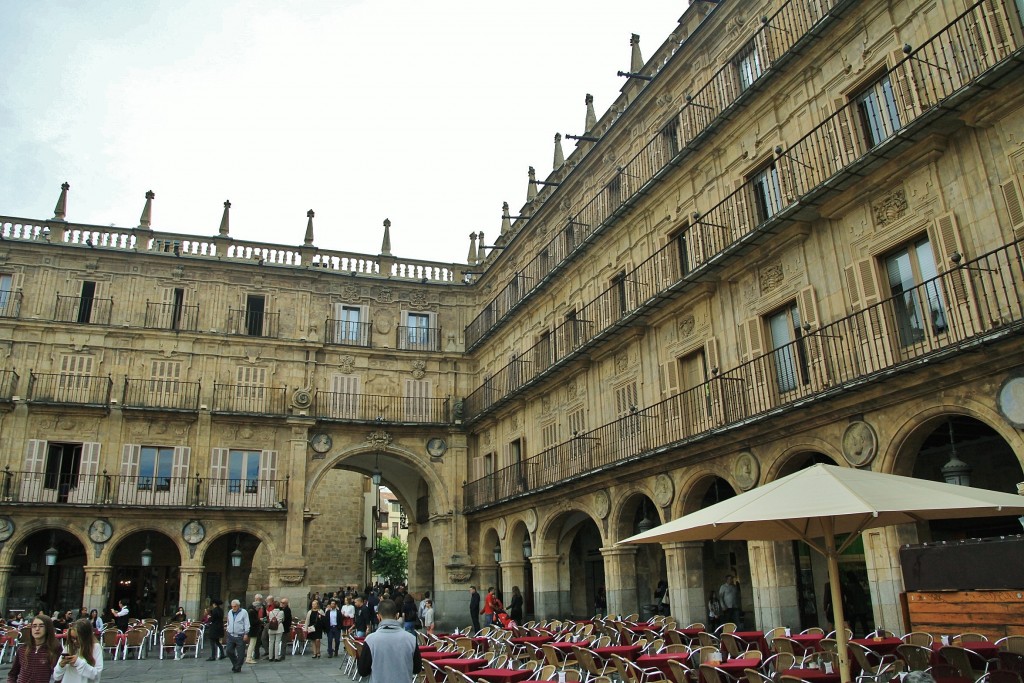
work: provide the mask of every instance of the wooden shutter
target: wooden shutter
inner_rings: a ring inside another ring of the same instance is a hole
[[[980,20],[972,27],[978,38],[977,49],[984,55],[986,68],[1007,57],[1012,48],[1010,41],[1010,34],[1002,0],[984,0],[974,14]]]
[[[854,327],[857,334],[857,347],[860,351],[859,358],[862,372],[869,373],[892,364],[892,352],[888,338],[886,320],[881,306],[877,305],[881,299],[873,259],[868,258],[859,260],[845,269],[848,292],[855,309],[861,312],[856,317]]]
[[[751,191],[749,180],[737,180],[736,185],[736,190],[732,196],[733,216],[731,241],[736,241],[750,231],[752,223],[749,207],[748,197]],[[714,241],[715,246],[708,255],[709,257],[730,245],[730,236],[724,234],[722,239]]]
[[[709,403],[709,422],[708,427],[724,424],[730,416],[736,415],[737,401],[742,401],[741,393],[736,390],[737,382],[721,379],[724,371],[720,364],[717,337],[709,337],[704,343],[704,355],[707,372],[707,396]]]
[[[775,166],[779,179],[780,187],[781,203],[779,210],[789,206],[796,200],[798,186],[795,174],[795,165],[791,159],[785,155],[780,155],[775,160]]]
[[[429,421],[430,415],[430,406],[432,394],[432,384],[430,380],[406,379],[404,383],[404,412],[406,421]]]
[[[171,486],[170,490],[173,504],[188,504],[188,499],[190,482],[189,478],[191,449],[187,446],[176,446],[173,453],[171,475]]]
[[[360,378],[356,375],[336,374],[332,376],[331,401],[329,408],[331,417],[343,419],[355,419],[359,418]]]
[[[95,502],[95,496],[98,485],[99,468],[101,444],[94,442],[87,442],[82,444],[82,448],[77,485],[68,491],[68,503],[90,504]]]
[[[830,169],[833,173],[850,164],[860,156],[857,141],[859,137],[853,123],[848,102],[842,99],[835,99],[836,113],[832,124],[835,130],[837,153],[837,157],[834,168]]]
[[[229,449],[221,448],[212,448],[211,455],[210,473],[208,484],[208,505],[225,505],[227,501],[227,490],[228,467]]]
[[[769,407],[770,401],[768,379],[768,365],[769,359],[764,356],[764,333],[762,320],[757,316],[743,321],[738,332],[742,360],[746,361],[743,367],[742,375],[746,385],[748,396],[748,405],[755,414]]]
[[[278,475],[278,450],[262,450],[260,458],[259,481],[259,497],[254,506],[259,507],[268,507],[276,505],[279,500],[277,495]]]
[[[27,443],[24,461],[24,471],[22,475],[19,499],[20,502],[41,502],[44,477],[45,461],[48,445],[47,441],[30,439]]]
[[[810,331],[804,335],[801,341],[805,346],[807,352],[808,368],[810,375],[810,379],[813,390],[819,391],[830,385],[830,352],[833,347],[830,343],[833,338],[825,335],[832,332],[822,330],[816,295],[813,287],[809,286],[803,289],[798,293],[797,300],[798,309],[801,320],[810,326]]]
[[[660,377],[661,393],[663,397],[674,395],[679,392],[679,360],[674,357],[660,365]]]
[[[120,479],[118,487],[118,503],[129,504],[135,500],[136,495],[141,454],[141,445],[135,444],[123,444],[120,470]]]
[[[1024,198],[1024,193],[1022,193],[1020,180],[1015,177],[1000,185],[1001,192],[1007,209],[1010,227],[1013,231],[1013,235],[1014,239],[1019,240],[1024,239]]]
[[[896,50],[891,53],[891,61],[895,66],[889,73],[890,80],[896,101],[898,113],[900,117],[899,126],[893,121],[894,132],[905,127],[920,115],[921,111],[918,101],[916,90],[913,83],[913,76],[911,66],[912,60],[906,58],[902,50]],[[879,105],[884,107],[884,101]]]
[[[970,275],[971,271],[954,265],[951,258],[954,251],[961,256],[961,265],[966,258],[955,214],[951,212],[938,216],[935,220],[935,232],[938,243],[936,252],[937,272],[942,274],[941,280],[944,290],[946,313],[949,318],[948,329],[955,339],[966,338],[978,330],[976,311],[971,279]],[[936,295],[928,287],[924,287],[927,297]],[[925,324],[932,324],[932,320]]]
[[[672,357],[667,361],[661,364],[659,368],[661,393],[662,398],[660,416],[664,425],[665,433],[671,441],[682,436],[679,432],[679,421],[681,405],[685,402],[686,395],[680,395],[680,359]]]

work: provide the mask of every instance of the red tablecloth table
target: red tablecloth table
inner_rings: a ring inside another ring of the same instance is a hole
[[[841,677],[839,672],[827,673],[822,669],[796,668],[798,669],[791,669],[783,670],[781,675],[788,675],[797,677],[812,683],[840,683]]]
[[[898,646],[904,644],[902,640],[898,638],[882,638],[877,640],[872,638],[865,638],[861,639],[850,639],[850,643],[860,645],[880,655],[896,655]]]
[[[662,626],[660,625],[644,622],[640,623],[628,624],[628,628],[633,631],[655,631],[659,632],[662,630]]]
[[[443,668],[447,666],[464,673],[468,673],[469,671],[483,667],[487,663],[488,659],[476,658],[449,658],[445,659],[434,660],[433,663],[437,666]]]
[[[425,652],[421,651],[421,659],[431,661],[449,659],[453,658],[453,652],[439,652],[435,651],[429,652]]]
[[[573,647],[579,646],[580,647],[588,647],[590,643],[590,640],[578,641],[580,642],[568,641],[556,641],[545,643],[561,653],[566,654],[571,652]]]
[[[820,642],[824,637],[823,635],[815,634],[796,634],[788,637],[790,639],[804,648],[804,654],[816,651],[821,651]]]
[[[763,631],[734,631],[733,635],[741,639],[749,645],[753,646],[766,656],[770,653],[768,647]]]
[[[631,661],[635,661],[639,655],[642,649],[640,645],[617,645],[591,649],[592,652],[603,661],[609,659],[612,654],[616,654],[625,658]]]
[[[997,657],[999,649],[995,643],[990,641],[966,641],[960,643],[959,647],[975,652],[984,659],[992,659]],[[934,642],[931,647],[932,651],[932,656],[931,661],[933,665],[946,663],[939,652],[943,646],[940,642]]]
[[[671,659],[685,664],[688,661],[689,653],[683,652],[678,653],[665,653],[640,655],[636,660],[637,665],[646,668],[656,668],[663,672],[668,679],[675,681],[673,673],[668,663]],[[676,683],[688,683],[685,681],[676,681]]]
[[[757,669],[760,665],[761,659],[735,659],[723,661],[713,666],[737,678],[745,678],[744,669],[751,668]]]
[[[497,669],[490,668],[486,669],[476,669],[472,670],[471,675],[474,679],[482,679],[494,683],[518,683],[531,677],[536,672],[526,669]]]
[[[552,636],[548,635],[542,636],[528,636],[514,637],[509,640],[510,643],[515,644],[525,644],[530,643],[536,645],[546,644],[553,640]]]
[[[437,646],[433,645],[421,645],[417,647],[421,653],[428,652],[437,652]]]

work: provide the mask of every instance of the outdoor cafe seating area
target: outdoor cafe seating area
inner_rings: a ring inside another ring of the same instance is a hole
[[[681,626],[668,617],[660,616],[641,622],[636,615],[579,621],[530,622],[509,628],[487,627],[476,633],[419,634],[423,670],[416,683],[517,683],[521,681],[560,681],[646,683],[841,683],[835,634],[812,628],[799,633],[783,627],[762,631],[738,631],[735,624],[724,624],[713,630],[698,623]],[[910,671],[927,671],[940,683],[1024,683],[1024,636],[1010,636],[993,641],[980,634],[935,635],[918,631],[901,635],[878,631],[856,638],[849,632],[849,657],[853,679],[859,683],[884,683],[900,680]],[[362,642],[346,637],[343,670],[357,680],[356,662]]]
[[[129,622],[129,628],[123,632],[111,623],[96,633],[98,641],[103,647],[105,660],[110,661],[147,658],[151,654],[158,655],[160,659],[174,656],[175,638],[178,623],[169,624],[161,629],[156,619],[134,619]],[[18,626],[13,626],[0,633],[0,664],[13,661],[15,652],[19,643],[27,641],[28,623]],[[183,655],[196,658],[203,648],[203,631],[201,623],[184,622],[186,639],[183,648]],[[65,638],[67,631],[57,630],[57,636],[60,641]]]

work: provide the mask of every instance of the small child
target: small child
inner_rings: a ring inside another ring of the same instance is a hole
[[[428,634],[433,634],[434,628],[434,609],[432,605],[432,600],[427,599],[424,603],[424,606],[422,620],[423,626]]]
[[[175,647],[175,660],[180,660],[184,658],[183,651],[186,642],[185,625],[184,623],[178,623],[178,630],[174,637]]]

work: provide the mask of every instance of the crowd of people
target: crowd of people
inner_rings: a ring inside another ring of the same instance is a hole
[[[58,639],[58,630],[53,619],[44,614],[38,614],[30,619],[29,626],[16,650],[14,660],[7,678],[8,683],[48,683],[52,680],[70,683],[81,683],[98,680],[103,669],[103,650],[96,636],[95,623],[90,621],[88,613],[85,618],[68,621],[68,614],[61,615],[63,642]]]

